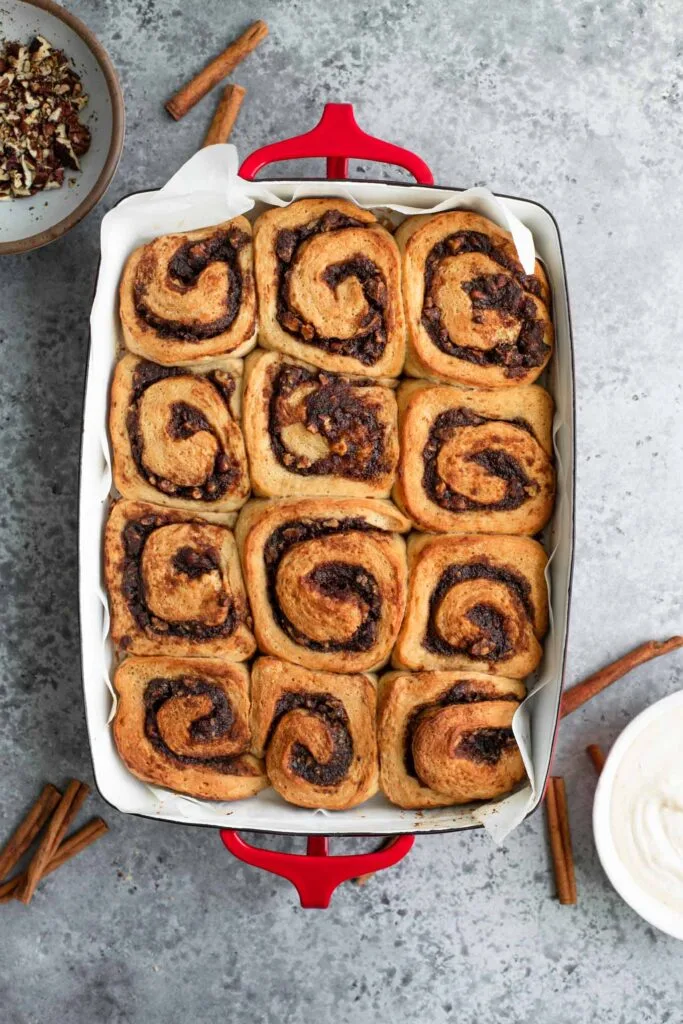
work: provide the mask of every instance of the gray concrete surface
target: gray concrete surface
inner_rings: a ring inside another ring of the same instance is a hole
[[[681,2],[475,2],[320,0],[179,3],[175,0],[74,0],[69,6],[95,30],[113,55],[125,90],[129,122],[124,157],[113,185],[100,208],[67,237],[39,252],[0,260],[1,517],[0,836],[7,833],[33,798],[41,778],[91,777],[79,679],[76,603],[76,498],[81,392],[101,214],[128,191],[161,184],[199,145],[214,106],[211,98],[177,125],[165,116],[161,101],[256,15],[268,19],[272,36],[238,73],[249,93],[234,138],[242,153],[314,125],[326,99],[351,100],[365,129],[419,151],[444,184],[485,183],[500,191],[534,197],[555,211],[564,236],[574,317],[578,384],[578,496],[577,553],[570,651],[571,681],[639,641],[682,631],[680,529],[683,501],[681,399],[681,237],[683,233]],[[650,929],[619,900],[603,876],[592,844],[590,814],[595,781],[582,749],[593,740],[608,746],[629,718],[654,699],[681,686],[681,656],[644,667],[564,724],[556,766],[567,778],[577,863],[579,906],[563,909],[554,901],[541,815],[534,816],[497,850],[480,834],[421,838],[406,862],[362,887],[343,886],[328,912],[302,912],[289,884],[231,861],[213,832],[128,818],[91,800],[111,825],[111,836],[45,883],[29,910],[14,904],[0,907],[0,1020],[4,1023],[211,1021],[476,1021],[627,1024],[682,1020],[683,946]]]

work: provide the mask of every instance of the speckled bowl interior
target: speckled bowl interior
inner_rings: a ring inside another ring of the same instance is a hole
[[[81,160],[81,172],[67,172],[64,186],[59,189],[39,192],[34,195],[0,202],[0,253],[23,252],[54,240],[81,220],[102,197],[115,171],[123,144],[123,99],[114,69],[105,51],[82,22],[50,0],[0,0],[0,39],[29,43],[35,35],[40,35],[69,56],[81,78],[89,100],[81,115],[91,132],[91,147]]]

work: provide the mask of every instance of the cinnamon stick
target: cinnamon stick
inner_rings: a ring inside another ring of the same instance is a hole
[[[241,36],[227,47],[222,53],[207,64],[205,68],[177,92],[164,106],[174,119],[179,120],[220,81],[233,71],[236,66],[265,39],[268,33],[267,23],[258,19]]]
[[[46,877],[108,832],[108,827],[102,818],[95,818],[71,836],[64,840],[49,862],[41,877]],[[12,899],[20,892],[26,881],[26,871],[0,886],[0,903],[7,902]]]
[[[353,882],[361,887],[366,885],[369,880],[374,876],[375,872],[368,872],[353,878]]]
[[[601,748],[596,744],[591,744],[586,747],[586,752],[591,760],[596,772],[598,776],[600,775],[604,766],[606,758]]]
[[[203,143],[203,148],[208,146],[227,142],[233,128],[246,92],[244,88],[236,84],[227,84]]]
[[[545,798],[546,817],[553,869],[559,902],[564,905],[572,904],[572,893],[563,837],[563,830],[560,820],[560,815],[555,780],[552,776],[548,782]]]
[[[68,785],[56,809],[40,844],[27,870],[25,883],[20,898],[25,904],[29,903],[48,864],[89,792],[89,787],[77,780],[71,780]]]
[[[569,904],[577,904],[577,891],[575,873],[573,850],[572,850],[565,782],[564,777],[554,777],[555,792],[559,825],[570,897]]]
[[[10,838],[0,854],[0,882],[9,874],[29,848],[45,824],[59,802],[60,794],[54,785],[48,784],[43,789],[38,799]]]
[[[632,670],[645,662],[666,654],[683,646],[683,636],[675,636],[663,641],[649,641],[640,645],[612,663],[606,666],[568,690],[563,696],[561,706],[561,717],[568,715]]]

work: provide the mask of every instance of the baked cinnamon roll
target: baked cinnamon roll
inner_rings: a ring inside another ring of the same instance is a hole
[[[402,620],[406,596],[405,543],[398,533],[407,531],[409,523],[388,501],[340,498],[332,503],[322,499],[251,501],[240,513],[236,530],[260,650],[312,669],[339,672],[363,672],[382,666],[388,659]]]
[[[428,377],[481,388],[506,387],[532,383],[541,374],[552,353],[553,331],[549,309],[550,295],[547,279],[541,264],[537,262],[534,275],[527,276],[519,262],[513,237],[488,219],[467,211],[455,211],[407,218],[395,233],[402,252],[403,284],[408,335],[407,374],[416,377]]]
[[[222,355],[243,356],[254,347],[256,336],[256,299],[254,282],[251,225],[243,216],[212,227],[160,237],[134,251],[126,263],[120,286],[120,315],[126,347],[137,355],[163,365],[177,365]]]
[[[110,603],[112,640],[123,652],[146,655],[167,654],[222,657],[230,661],[244,661],[254,653],[255,645],[234,537],[227,525],[229,517],[208,513],[201,520],[188,512],[120,499],[111,509],[105,532],[105,577]]]
[[[496,798],[508,793],[526,777],[523,761],[512,730],[512,718],[525,694],[525,687],[520,681],[471,672],[388,673],[379,682],[378,734],[381,788],[391,802],[408,809],[440,807]]]
[[[406,613],[394,651],[394,664],[401,668],[477,670],[516,679],[525,677],[537,667],[542,657],[541,639],[548,629],[548,598],[544,573],[548,558],[540,544],[527,537],[456,535],[445,536],[413,535],[409,541],[408,554],[410,582]]]
[[[377,748],[375,730],[376,694],[374,681],[364,675],[342,675],[309,670],[272,658],[263,657],[255,662],[252,673],[252,727],[255,751],[264,758],[270,783],[287,802],[304,807],[342,810],[354,807],[373,796],[378,788]]]
[[[241,388],[242,364],[239,360],[224,359],[208,361],[193,367],[163,367],[128,354],[116,366],[112,385],[109,424],[112,443],[114,483],[122,496],[185,509],[223,511],[238,509],[249,497],[250,484],[244,440],[237,420]]]
[[[114,680],[118,701],[113,726],[114,739],[121,758],[133,774],[143,781],[198,798],[213,800],[235,800],[254,795],[268,785],[263,763],[251,753],[249,679],[247,667],[213,659],[149,658],[130,657],[117,668]]]
[[[396,377],[401,371],[405,355],[405,329],[400,286],[400,258],[394,238],[381,226],[373,214],[348,201],[336,198],[299,200],[286,207],[268,210],[257,219],[254,228],[254,246],[260,317],[259,344],[306,361],[325,370],[377,377]]]
[[[384,382],[329,373],[280,355],[258,350],[248,358],[245,371],[244,426],[254,490],[264,496],[310,496],[388,497],[393,483],[398,456],[397,411],[394,391]]]
[[[533,535],[544,527],[552,514],[555,488],[552,449],[553,401],[548,393],[536,385],[496,392],[486,392],[413,381],[402,384],[398,392],[401,454],[394,492],[395,500],[421,531],[501,533]]]

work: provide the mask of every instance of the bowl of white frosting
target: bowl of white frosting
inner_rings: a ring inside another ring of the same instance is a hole
[[[639,915],[655,927],[683,941],[683,691],[679,691],[654,704],[639,715],[624,729],[611,750],[601,773],[594,800],[593,827],[598,855],[609,880],[620,895]]]

